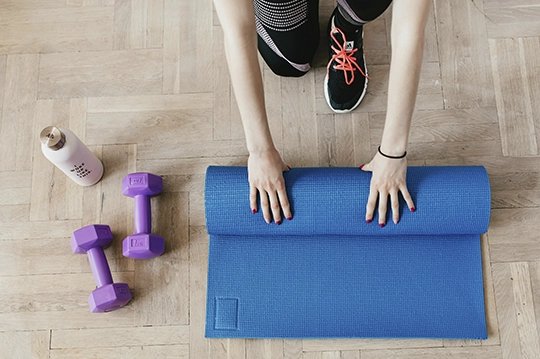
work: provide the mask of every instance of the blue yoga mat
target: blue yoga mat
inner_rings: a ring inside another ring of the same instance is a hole
[[[207,299],[206,336],[224,338],[432,338],[487,339],[484,303],[480,234],[487,232],[490,215],[490,189],[488,175],[483,167],[409,167],[407,176],[408,188],[415,202],[417,212],[411,213],[401,200],[401,221],[396,225],[390,222],[380,229],[376,217],[370,225],[365,222],[365,211],[371,175],[356,168],[296,168],[284,174],[294,218],[279,225],[265,223],[260,212],[254,215],[250,211],[247,169],[243,167],[209,167],[206,176],[205,200],[207,227],[210,236]]]

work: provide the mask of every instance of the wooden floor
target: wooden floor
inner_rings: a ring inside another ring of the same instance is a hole
[[[410,165],[484,165],[490,173],[493,198],[492,220],[488,234],[482,238],[489,337],[488,341],[394,340],[208,340],[204,339],[205,297],[208,237],[205,230],[203,183],[207,165],[245,165],[247,152],[224,57],[222,31],[210,0],[0,0],[0,358],[88,359],[87,358],[299,359],[450,358],[540,358],[540,7],[537,0],[435,0],[428,26],[424,64],[409,146]],[[323,88],[327,48],[320,46],[315,69],[300,79],[278,78],[262,64],[268,111],[274,139],[286,162],[292,166],[356,166],[370,160],[381,138],[388,82],[390,11],[365,28],[366,55],[371,81],[364,103],[351,114],[334,115],[324,101]],[[116,241],[106,252],[115,280],[129,283],[135,299],[126,307],[108,314],[90,314],[86,299],[95,286],[86,257],[72,254],[68,239],[74,230],[92,223],[108,223],[113,229]],[[121,178],[134,170],[154,172],[164,177],[164,193],[152,202],[155,232],[166,237],[167,253],[154,260],[136,261],[122,257],[121,240],[133,231],[133,200],[121,195]],[[41,155],[38,136],[42,128],[52,124],[72,129],[102,160],[107,171],[101,183],[89,188],[77,187]],[[321,0],[321,29],[335,5],[332,0]]]

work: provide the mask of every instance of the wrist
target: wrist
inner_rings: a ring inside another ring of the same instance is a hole
[[[382,156],[389,159],[402,159],[406,157],[407,153],[407,151],[402,152],[400,155],[396,155],[392,154],[392,155],[386,153],[381,150],[381,146],[379,146],[378,149],[378,153]]]
[[[262,146],[260,145],[248,146],[248,151],[250,155],[256,156],[260,156],[269,153],[273,152],[277,152],[277,150],[273,144],[268,144],[270,145]]]
[[[382,144],[378,147],[378,152],[382,154],[383,156],[388,157],[400,157],[407,153],[407,145],[399,144],[395,144],[389,145],[384,143],[380,143]]]

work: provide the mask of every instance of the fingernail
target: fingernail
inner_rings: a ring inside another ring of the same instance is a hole
[[[292,220],[292,217],[287,217],[287,220],[290,220],[288,221]]]
[[[366,219],[367,224],[368,223],[371,223],[372,221],[372,219]]]
[[[380,227],[383,228],[385,225],[385,223],[380,223]]]
[[[278,225],[281,225],[282,222],[280,221],[276,221],[277,226]]]
[[[256,209],[252,209],[252,213],[255,214],[257,212]]]
[[[365,165],[366,164],[362,164],[359,168],[359,169],[363,169],[363,168]]]
[[[409,210],[411,210],[411,212],[415,212],[415,208],[413,207]]]
[[[393,220],[394,224],[396,224],[400,221],[396,219],[395,219]]]

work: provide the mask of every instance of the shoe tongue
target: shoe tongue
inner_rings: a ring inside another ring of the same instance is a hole
[[[348,52],[353,51],[354,47],[354,43],[357,36],[357,33],[353,33],[349,34],[345,33],[345,51]],[[334,35],[339,43],[343,45],[343,40],[342,35],[338,31],[334,31]]]

